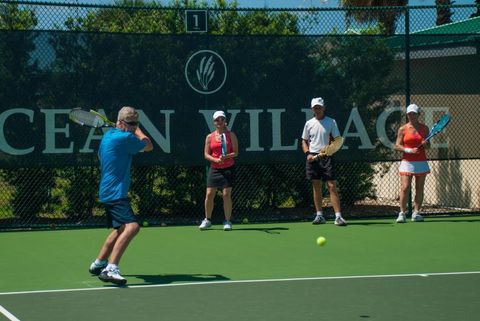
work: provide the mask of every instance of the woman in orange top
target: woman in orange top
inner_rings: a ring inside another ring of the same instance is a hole
[[[202,230],[210,228],[212,224],[210,220],[213,212],[215,193],[217,189],[222,189],[223,204],[225,219],[224,224],[224,230],[228,231],[232,229],[231,217],[232,209],[232,200],[231,195],[234,182],[234,159],[238,154],[238,141],[235,134],[227,129],[226,116],[223,111],[216,111],[213,116],[215,131],[206,136],[204,150],[204,156],[206,160],[210,161],[210,169],[208,174],[205,203],[205,218],[199,227]]]
[[[425,148],[429,146],[424,140],[427,136],[429,132],[429,128],[418,120],[420,111],[418,105],[412,104],[407,107],[407,112],[408,122],[399,128],[395,146],[395,150],[403,152],[402,160],[400,166],[401,187],[400,194],[400,211],[396,223],[405,223],[406,219],[405,215],[406,211],[407,196],[411,187],[412,177],[415,177],[415,188],[414,209],[411,220],[416,222],[423,221],[423,217],[419,213],[423,202],[424,194],[424,188],[426,176],[430,171],[425,151]],[[418,148],[423,142],[424,144]]]

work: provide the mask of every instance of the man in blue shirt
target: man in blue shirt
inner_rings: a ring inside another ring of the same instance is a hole
[[[125,285],[127,280],[121,276],[118,265],[121,258],[128,245],[138,232],[140,228],[127,197],[130,183],[130,170],[133,156],[143,150],[147,152],[153,149],[152,141],[139,129],[139,114],[133,107],[122,107],[118,114],[116,127],[106,132],[102,139],[98,153],[101,173],[99,193],[100,202],[104,205],[110,226],[114,228],[105,241],[96,259],[89,268],[90,273],[98,276],[100,280],[120,285]]]

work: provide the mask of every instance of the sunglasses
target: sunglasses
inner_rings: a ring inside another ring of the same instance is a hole
[[[214,120],[216,121],[225,121],[225,117],[219,117]]]
[[[124,120],[122,120],[122,122],[130,126],[138,126],[139,124],[139,122],[137,121],[132,121],[128,122]]]

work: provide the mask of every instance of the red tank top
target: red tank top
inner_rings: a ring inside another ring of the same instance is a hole
[[[420,145],[423,140],[428,134],[428,128],[423,125],[418,133],[413,127],[410,127],[407,123],[403,127],[404,136],[403,137],[403,146],[406,148],[415,148]],[[419,148],[419,152],[415,154],[409,153],[403,153],[402,159],[408,161],[426,161],[427,159],[424,146]]]
[[[215,131],[210,134],[210,145],[211,155],[215,158],[219,158],[222,154],[222,143],[221,136]],[[230,167],[234,165],[234,158],[230,158],[225,160],[219,164],[211,161],[211,168],[226,168]],[[226,154],[232,153],[233,151],[230,132],[226,131],[224,136],[225,140],[226,148]]]

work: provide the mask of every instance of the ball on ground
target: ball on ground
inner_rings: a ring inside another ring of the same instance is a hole
[[[322,236],[318,237],[316,241],[317,243],[317,245],[322,246],[324,246],[326,243],[326,238]]]
[[[149,222],[147,221],[143,221],[142,225],[145,227],[148,227],[149,226]]]
[[[248,218],[244,218],[242,221],[243,224],[248,224],[249,223]]]

